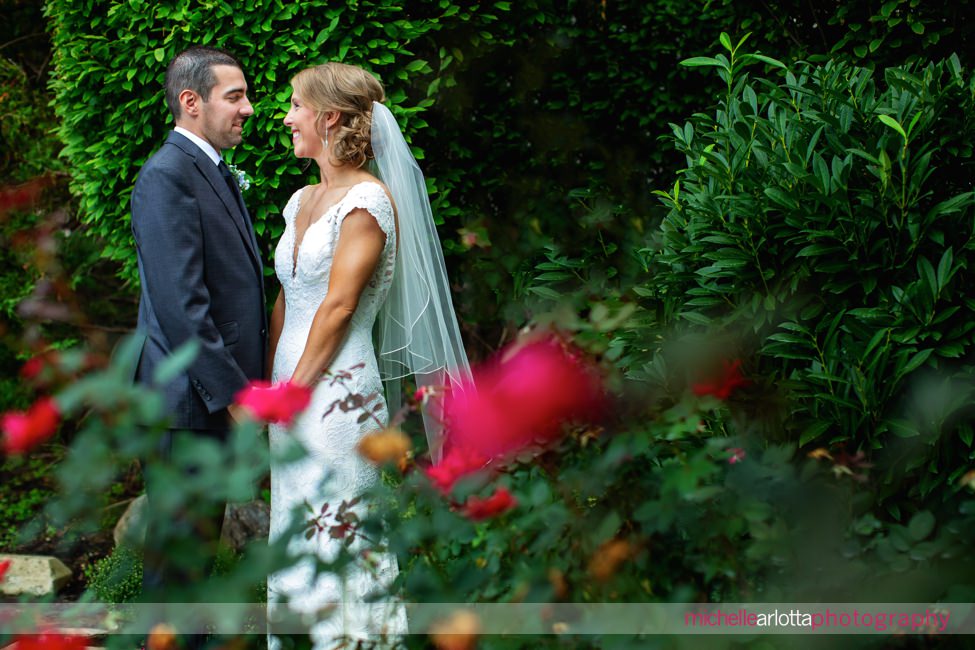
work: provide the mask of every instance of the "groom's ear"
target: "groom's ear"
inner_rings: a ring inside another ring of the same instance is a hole
[[[178,97],[182,111],[182,115],[195,117],[199,115],[201,108],[202,100],[198,93],[190,89],[185,89],[180,92]]]

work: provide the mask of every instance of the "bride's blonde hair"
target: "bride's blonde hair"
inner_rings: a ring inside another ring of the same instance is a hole
[[[324,129],[320,126],[326,112],[334,110],[341,114],[337,129],[328,135],[330,143],[334,143],[333,156],[338,161],[360,167],[369,159],[374,157],[371,144],[372,102],[382,102],[385,98],[383,86],[373,75],[358,67],[335,62],[330,62],[299,71],[291,81],[293,90],[307,106],[318,113],[316,123],[319,127],[320,134],[324,135]]]

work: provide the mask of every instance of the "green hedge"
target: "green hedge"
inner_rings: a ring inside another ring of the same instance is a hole
[[[246,71],[256,115],[247,124],[245,142],[233,151],[231,160],[256,181],[245,196],[265,247],[279,236],[284,226],[279,216],[286,199],[311,176],[292,156],[290,139],[281,122],[290,94],[288,79],[302,68],[332,59],[366,66],[383,78],[390,106],[411,135],[427,125],[418,113],[433,102],[429,95],[439,72],[450,65],[450,57],[430,61],[416,54],[417,48],[434,53],[433,35],[455,22],[485,30],[503,14],[508,3],[500,2],[469,10],[458,4],[446,2],[430,6],[427,14],[406,16],[402,9],[382,2],[347,2],[259,3],[244,7],[219,2],[205,9],[192,2],[157,3],[133,1],[129,2],[51,2],[46,6],[53,30],[56,102],[65,157],[70,161],[75,191],[81,198],[82,218],[105,243],[105,256],[121,262],[123,278],[135,280],[135,263],[128,224],[128,201],[139,167],[162,142],[171,125],[162,96],[165,65],[178,52],[194,43],[223,47],[240,56]],[[490,44],[494,38],[486,31],[473,45]]]

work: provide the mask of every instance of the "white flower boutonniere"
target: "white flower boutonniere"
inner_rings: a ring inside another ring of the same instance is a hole
[[[242,193],[251,187],[251,182],[244,171],[238,169],[236,165],[231,164],[227,167],[234,177]]]

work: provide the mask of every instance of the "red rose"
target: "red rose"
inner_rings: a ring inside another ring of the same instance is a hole
[[[0,428],[3,432],[3,451],[8,454],[20,454],[25,452],[51,437],[55,432],[60,422],[60,413],[55,401],[49,397],[43,397],[36,401],[27,412],[12,411],[3,414],[0,418]]]
[[[22,636],[18,637],[12,646],[12,650],[85,650],[88,644],[88,638],[81,636],[70,636],[52,632],[46,632],[39,634]]]
[[[740,368],[742,363],[741,360],[736,360],[730,363],[726,361],[722,362],[723,368],[723,372],[721,377],[717,381],[692,384],[692,390],[696,396],[712,395],[721,400],[726,400],[736,388],[747,385],[751,383],[741,375]]]
[[[255,419],[266,422],[288,425],[309,404],[312,392],[310,388],[298,385],[289,381],[282,382],[273,385],[268,382],[260,381],[253,381],[236,395],[236,403],[248,411]]]
[[[534,443],[546,443],[557,437],[564,422],[579,419],[592,419],[597,413],[602,401],[601,383],[596,372],[582,361],[580,355],[568,351],[554,338],[527,344],[510,353],[508,357],[474,371],[474,385],[455,387],[445,396],[444,407],[447,423],[446,449],[465,448],[490,458],[511,454]]]
[[[28,380],[34,379],[36,377],[42,372],[46,365],[46,360],[43,354],[32,358],[25,362],[20,371],[20,375],[23,379]]]
[[[517,505],[517,501],[506,488],[500,487],[495,490],[493,495],[485,499],[481,499],[475,496],[471,496],[464,505],[462,511],[465,516],[474,521],[480,521],[497,516],[513,508]]]
[[[439,464],[426,469],[425,473],[434,485],[445,494],[450,492],[457,480],[483,469],[487,463],[488,459],[474,451],[462,448],[454,448],[447,453]]]
[[[0,581],[2,581],[11,564],[11,560],[0,561]]]

